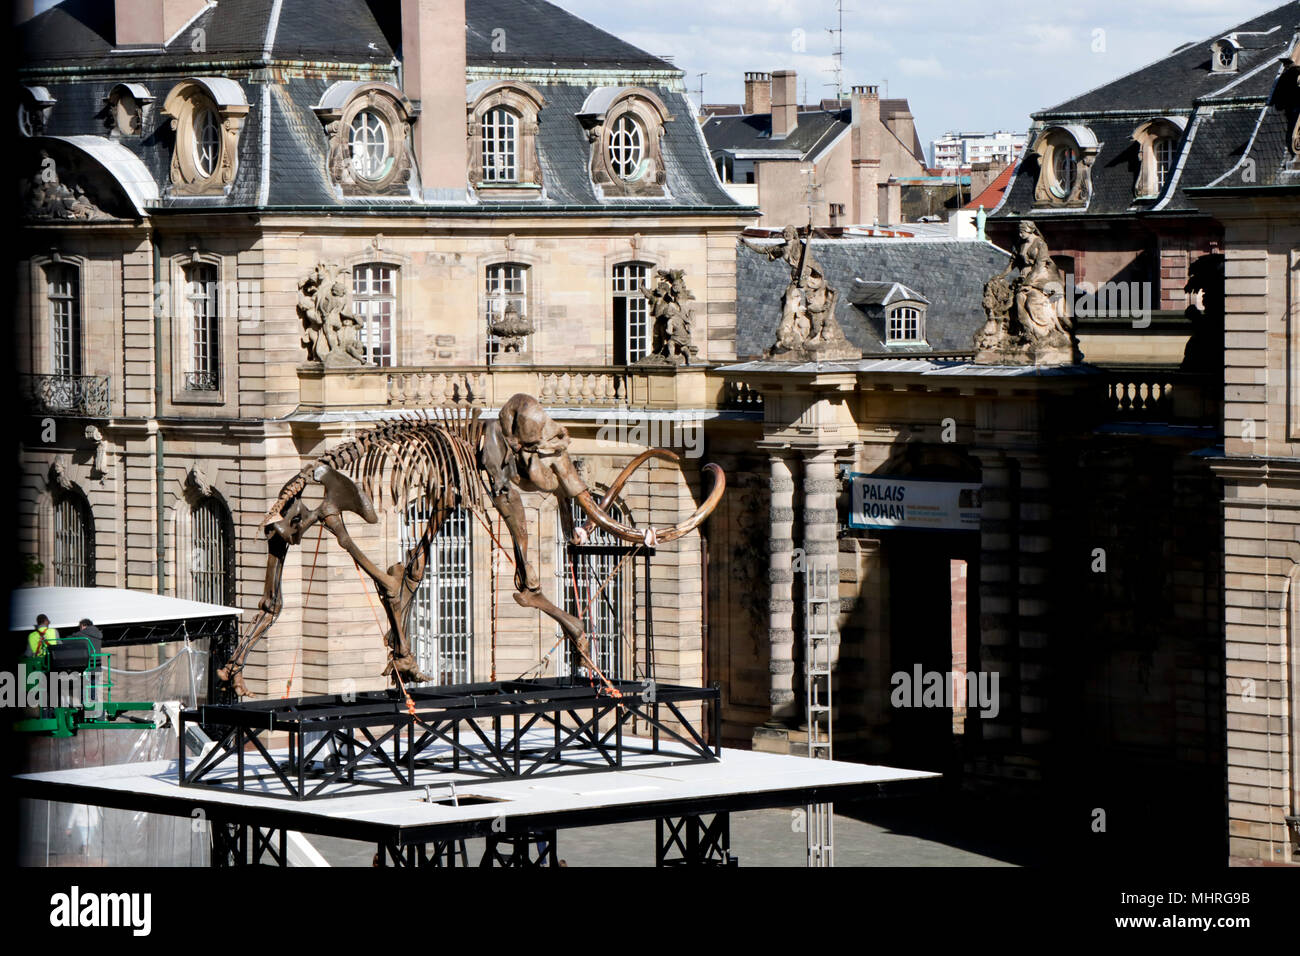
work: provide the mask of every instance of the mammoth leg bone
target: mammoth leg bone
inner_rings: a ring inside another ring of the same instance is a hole
[[[242,678],[242,672],[247,655],[255,644],[263,638],[277,618],[283,606],[281,591],[281,582],[285,556],[288,550],[289,542],[277,534],[272,534],[268,541],[268,558],[263,595],[258,605],[258,613],[224,666],[216,672],[220,680],[229,681],[236,695],[241,698],[251,696]]]
[[[527,549],[527,521],[520,494],[515,487],[509,486],[506,490],[493,498],[494,504],[504,520],[511,537],[515,560],[515,601],[521,606],[539,610],[557,623],[577,651],[582,665],[593,675],[597,672],[589,654],[589,645],[580,621],[555,605],[542,594],[539,577],[528,562]]]

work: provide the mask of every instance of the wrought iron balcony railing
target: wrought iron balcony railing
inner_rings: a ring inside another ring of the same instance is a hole
[[[74,376],[47,374],[32,374],[27,376],[27,392],[31,409],[34,413],[91,417],[107,417],[110,413],[110,377],[89,375]]]

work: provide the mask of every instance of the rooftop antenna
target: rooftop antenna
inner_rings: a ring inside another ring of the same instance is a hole
[[[828,71],[834,74],[834,83],[823,84],[827,86],[834,86],[836,100],[843,100],[843,17],[844,13],[843,0],[835,0],[837,15],[837,27],[833,29],[828,28],[827,33],[831,35],[834,45],[832,52],[832,68]]]
[[[699,79],[698,95],[700,112],[703,113],[704,101],[704,82],[703,78],[709,74],[706,72],[701,72],[696,75]]]

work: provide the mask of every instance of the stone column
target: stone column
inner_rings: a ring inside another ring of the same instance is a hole
[[[830,593],[832,600],[829,615],[828,657],[833,670],[839,655],[839,569],[837,507],[838,483],[835,477],[835,452],[829,448],[805,451],[803,489],[804,493],[803,528],[804,566],[819,576],[829,569]]]
[[[789,459],[779,452],[773,452],[770,459],[771,520],[769,577],[770,595],[770,716],[765,726],[776,728],[788,726],[799,714],[799,706],[795,692],[793,572],[792,568],[794,512],[793,508],[794,484]]]

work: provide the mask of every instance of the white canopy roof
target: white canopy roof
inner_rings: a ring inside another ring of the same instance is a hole
[[[96,626],[232,616],[242,616],[239,609],[133,590],[112,588],[34,587],[17,589],[11,593],[10,631],[29,631],[34,629],[37,614],[46,614],[54,628],[76,628],[83,617],[92,620]]]

